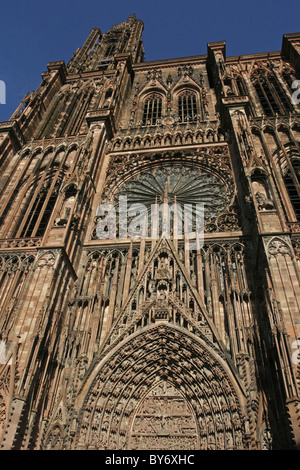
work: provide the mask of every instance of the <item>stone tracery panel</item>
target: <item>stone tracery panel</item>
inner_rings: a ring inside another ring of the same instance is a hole
[[[25,252],[19,251],[21,252],[1,253],[0,258],[0,283],[1,287],[0,294],[0,331],[1,337],[6,338],[13,325],[14,319],[14,311],[27,280],[30,272],[32,270],[36,256],[36,253]]]
[[[54,450],[52,449],[58,450],[62,450],[63,448],[63,431],[59,425],[55,424],[47,437],[45,448],[45,450]]]
[[[201,203],[205,205],[205,232],[240,230],[240,226],[235,197],[235,188],[227,146],[219,146],[208,149],[198,149],[191,153],[169,153],[155,154],[111,155],[106,174],[106,180],[99,203],[115,204],[119,196],[125,195],[129,196],[129,203],[138,203],[146,205],[163,204],[167,198],[169,206],[175,203],[179,205]],[[100,217],[96,217],[92,238],[98,238],[96,228]],[[118,209],[116,214],[117,230],[118,228]]]

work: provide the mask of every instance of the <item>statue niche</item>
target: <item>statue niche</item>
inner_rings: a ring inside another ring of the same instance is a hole
[[[252,179],[252,185],[256,200],[259,211],[272,210],[274,209],[274,204],[270,196],[269,190],[265,175],[263,175],[260,171],[256,171],[252,176],[251,181]]]
[[[70,216],[76,198],[77,190],[76,185],[72,184],[65,189],[64,194],[63,201],[58,216],[55,218],[54,223],[56,227],[64,227],[66,226]]]

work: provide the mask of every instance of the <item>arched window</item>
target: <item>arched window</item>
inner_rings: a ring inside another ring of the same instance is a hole
[[[143,126],[152,125],[156,125],[161,118],[162,116],[162,99],[161,95],[155,94],[154,94],[149,97],[148,97],[144,103],[144,107],[142,120],[142,124]]]
[[[63,118],[57,132],[57,136],[61,137],[65,135],[76,135],[80,131],[81,127],[84,123],[84,119],[87,112],[91,103],[94,93],[94,89],[84,89],[74,96],[67,111],[67,115]]]
[[[178,112],[179,122],[187,122],[196,121],[198,112],[197,111],[197,106],[196,97],[195,93],[192,92],[188,90],[181,93],[178,98]]]
[[[257,78],[253,80],[253,84],[262,107],[264,113],[268,116],[273,116],[277,114],[288,114],[292,110],[292,106],[280,84],[274,74],[269,73],[265,73],[262,71]]]
[[[242,95],[247,95],[247,93],[244,81],[242,77],[236,77],[236,84],[239,94],[239,95],[244,96]]]
[[[116,47],[117,46],[113,43],[112,43],[110,44],[109,44],[105,52],[104,57],[110,57],[114,54]]]
[[[293,172],[291,168],[287,168],[283,176],[284,181],[287,191],[289,195],[290,201],[293,207],[297,220],[300,220],[300,159],[292,159]]]
[[[44,138],[61,137],[68,135],[75,135],[80,132],[85,132],[85,117],[94,95],[94,88],[89,88],[87,89],[79,90],[79,92],[66,91],[61,97],[58,93],[53,102],[53,104],[50,108],[46,116],[45,121],[42,126],[37,129],[36,134],[38,139]]]
[[[55,177],[53,173],[41,183],[38,183],[38,187],[33,184],[27,193],[27,202],[25,206],[25,212],[20,225],[17,231],[16,236],[17,238],[42,237],[44,234],[53,211],[58,195],[59,188],[61,183],[61,177]]]

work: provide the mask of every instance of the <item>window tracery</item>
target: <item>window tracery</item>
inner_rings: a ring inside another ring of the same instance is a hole
[[[252,82],[264,113],[267,116],[274,116],[278,114],[287,114],[292,110],[292,106],[282,87],[277,78],[274,74],[267,71],[261,70],[257,70],[252,76]]]
[[[247,95],[247,92],[245,84],[243,78],[241,76],[237,76],[235,79],[235,81],[236,87],[238,91],[241,96],[246,95]]]
[[[291,166],[286,166],[283,170],[283,177],[285,185],[287,191],[297,219],[299,222],[300,218],[300,158],[291,158]]]
[[[47,138],[68,136],[72,136],[77,134],[86,132],[85,116],[88,110],[94,105],[95,96],[95,88],[87,86],[75,91],[75,90],[67,88],[62,94],[57,94],[49,111],[44,121],[42,126],[37,129],[37,138],[41,139],[43,137]]]
[[[142,120],[142,126],[150,126],[158,124],[162,117],[162,97],[160,94],[154,93],[145,99],[144,104]]]
[[[62,174],[55,174],[52,168],[52,171],[48,173],[47,177],[42,182],[37,181],[30,186],[27,191],[26,196],[25,208],[21,222],[17,230],[16,236],[17,238],[40,237],[44,235],[55,205],[62,179]]]
[[[105,58],[110,57],[115,53],[116,47],[116,43],[113,42],[107,46],[104,56]]]
[[[193,122],[197,121],[198,117],[198,111],[196,99],[196,94],[189,90],[184,90],[178,97],[178,114],[179,122]]]
[[[199,223],[204,224],[206,231],[224,229],[225,217],[231,228],[236,230],[236,214],[229,209],[232,196],[232,188],[230,184],[224,188],[224,180],[204,168],[185,166],[161,164],[151,170],[147,169],[124,182],[120,182],[121,186],[114,195],[108,196],[115,209],[115,237],[120,238],[125,238],[119,234],[124,233],[121,214],[123,210],[120,204],[121,199],[126,201],[127,209],[139,207],[140,215],[128,213],[126,224],[126,238],[155,237],[164,233],[167,238],[171,236],[180,237],[187,223],[191,225],[191,231],[203,232],[204,227],[198,227]],[[104,238],[96,231],[99,226],[102,234],[102,219],[96,217],[92,238]],[[200,223],[200,212],[203,208],[204,213]],[[162,209],[168,207],[167,215]],[[106,238],[110,237],[112,233],[108,232]],[[189,217],[186,223],[185,217]]]

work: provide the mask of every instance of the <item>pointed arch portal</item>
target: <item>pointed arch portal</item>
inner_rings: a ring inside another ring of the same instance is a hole
[[[241,387],[222,353],[190,333],[174,326],[167,325],[161,322],[132,335],[111,351],[101,360],[95,361],[89,372],[83,388],[77,399],[77,407],[79,414],[78,440],[75,444],[77,449],[102,449],[140,450],[144,449],[169,450],[179,450],[246,449],[247,445],[245,432],[244,395]]]

